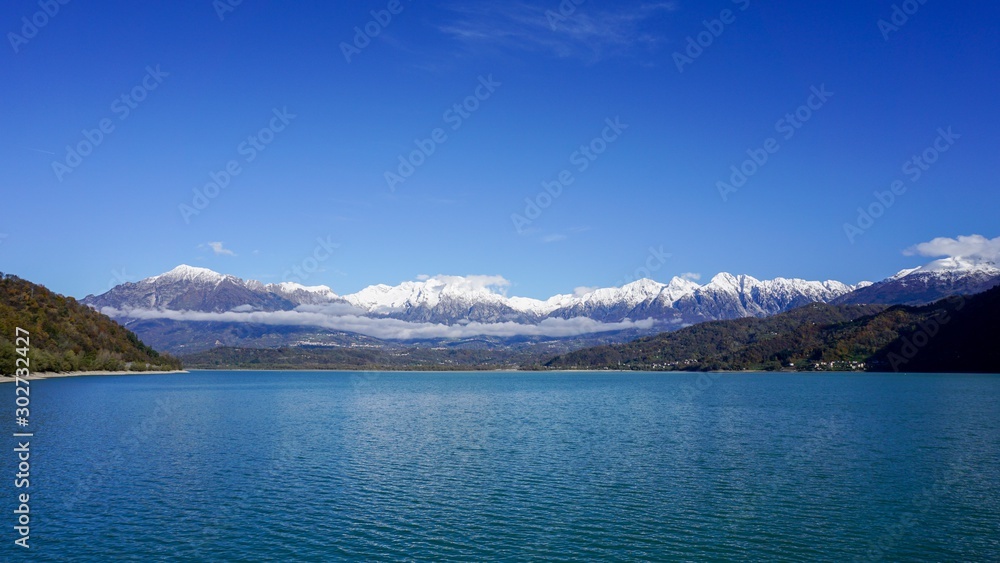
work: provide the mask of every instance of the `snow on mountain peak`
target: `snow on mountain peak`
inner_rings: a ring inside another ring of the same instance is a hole
[[[990,276],[1000,274],[1000,237],[989,239],[981,235],[974,234],[954,238],[940,237],[913,246],[905,250],[904,254],[910,256],[942,257],[920,267],[900,271],[890,279],[898,279],[911,275],[932,272],[939,272],[953,275],[984,274]]]
[[[921,269],[921,267],[910,268],[901,270],[889,278],[889,280],[894,280],[902,278],[907,276]]]
[[[303,291],[313,293],[332,293],[331,288],[325,285],[307,286],[294,282],[285,281],[274,284],[270,284],[285,291]]]
[[[627,289],[631,291],[641,291],[646,292],[659,291],[666,285],[648,278],[642,278],[621,286],[623,289]]]
[[[431,277],[423,277],[417,281],[407,281],[395,286],[380,284],[367,287],[356,293],[343,296],[352,305],[372,311],[386,311],[399,310],[417,306],[435,307],[444,299],[463,301],[474,301],[498,303],[506,300],[505,292],[511,283],[501,276],[478,275],[462,276],[439,275]]]
[[[623,294],[640,298],[649,298],[654,297],[660,293],[667,285],[655,281],[647,278],[643,278],[622,286],[620,290]]]
[[[332,301],[338,298],[337,294],[332,291],[332,289],[325,285],[307,286],[294,282],[286,281],[273,284],[262,285],[261,288],[272,292],[297,302],[313,304]],[[251,287],[252,280],[247,282],[247,287]]]
[[[182,264],[167,272],[147,279],[149,281],[155,281],[159,280],[170,281],[190,281],[213,282],[222,281],[226,276],[210,269],[190,266],[185,264]]]
[[[669,288],[678,289],[686,289],[692,291],[701,287],[697,282],[687,278],[676,276],[669,280],[671,281],[667,284]]]
[[[888,280],[896,280],[916,274],[930,274],[935,273],[943,275],[960,275],[983,274],[992,276],[1000,274],[1000,268],[996,262],[988,259],[959,256],[938,259],[918,267],[904,269],[891,276]]]
[[[720,272],[711,279],[707,285],[701,287],[703,290],[711,288],[734,293],[739,293],[743,291],[746,286],[758,284],[758,280],[750,276],[744,275],[735,275],[725,272]]]
[[[602,288],[596,289],[574,300],[580,303],[587,303],[595,305],[613,305],[622,302],[633,305],[655,298],[665,286],[665,285],[650,279],[643,278],[619,287]]]

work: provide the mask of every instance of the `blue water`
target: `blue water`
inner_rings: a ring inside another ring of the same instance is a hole
[[[3,470],[0,560],[16,561],[553,560],[1000,561],[1000,377],[963,375],[749,374],[697,375],[626,373],[467,373],[195,372],[189,374],[70,378],[31,383],[31,550],[14,546],[14,439],[7,433]],[[0,386],[0,415],[13,433],[13,385]]]

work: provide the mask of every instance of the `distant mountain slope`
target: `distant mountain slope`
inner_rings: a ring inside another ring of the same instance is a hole
[[[16,326],[29,331],[30,367],[31,371],[120,370],[179,369],[181,364],[176,358],[160,354],[140,341],[137,336],[105,316],[79,303],[74,298],[61,296],[41,286],[13,276],[0,274],[0,373],[13,374],[16,359],[15,336]]]
[[[745,370],[750,369],[866,369],[872,371],[941,371],[1000,372],[1000,353],[994,342],[1000,317],[1000,286],[982,294],[969,297],[952,297],[922,307],[897,306],[813,304],[765,319],[744,319],[711,322],[623,344],[590,348],[555,357],[542,364],[543,368],[575,369]]]
[[[264,285],[254,281],[248,283],[234,276],[220,274],[208,269],[181,265],[168,272],[133,283],[129,282],[119,285],[99,296],[88,296],[81,301],[99,310],[104,307],[119,309],[164,309],[178,311],[184,310],[210,312],[223,312],[242,307],[265,311],[291,310],[298,304],[287,297],[297,295],[293,290],[289,292],[276,292],[277,287]]]
[[[935,261],[925,266],[901,271],[892,277],[836,298],[832,302],[836,304],[850,304],[873,303],[917,305],[930,303],[952,295],[970,295],[983,292],[1000,283],[1000,268],[990,262],[975,262],[958,258],[949,258]]]
[[[387,344],[381,340],[357,334],[326,330],[321,328],[306,326],[272,325],[251,323],[179,321],[167,319],[151,319],[147,320],[125,320],[125,327],[142,335],[143,341],[160,350],[181,356],[221,346],[237,346],[243,348],[278,348],[288,346],[303,346],[314,345],[348,347],[382,347]]]

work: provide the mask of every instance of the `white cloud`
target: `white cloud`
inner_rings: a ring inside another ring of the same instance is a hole
[[[112,316],[126,316],[138,319],[167,319],[181,321],[239,322],[289,326],[314,326],[339,331],[353,332],[383,339],[404,340],[430,338],[461,338],[473,336],[493,336],[502,337],[525,336],[568,337],[594,333],[633,329],[650,329],[654,323],[653,319],[605,323],[582,317],[568,319],[548,318],[536,324],[525,324],[512,322],[490,323],[471,322],[454,325],[423,322],[412,322],[388,318],[371,318],[358,315],[355,311],[340,305],[334,307],[323,305],[319,306],[301,306],[291,311],[260,312],[230,311],[221,313],[143,309],[120,310],[109,307],[102,308],[102,313]]]
[[[686,280],[695,282],[699,281],[702,277],[700,273],[686,272],[687,273],[682,273],[679,277]]]
[[[568,239],[568,236],[564,234],[549,234],[551,235],[546,235],[541,238],[542,242],[547,243],[551,243],[566,240]]]
[[[438,275],[427,278],[425,282],[430,289],[439,290],[446,288],[456,291],[465,292],[472,292],[481,290],[485,290],[501,294],[505,293],[507,288],[511,286],[511,282],[502,276],[498,275],[471,275],[465,276],[443,275]]]
[[[523,3],[472,2],[453,6],[459,18],[439,27],[441,31],[465,43],[474,44],[477,49],[487,46],[528,51],[546,51],[560,58],[575,57],[595,61],[626,53],[638,47],[649,50],[662,42],[655,26],[650,21],[661,13],[677,9],[674,2],[645,3],[613,10],[600,9],[600,4],[580,6],[566,17],[551,17],[558,14],[560,7],[555,1],[548,5],[530,5]]]
[[[220,255],[237,256],[232,250],[225,248],[223,242],[209,242],[199,246],[202,247],[207,247],[211,249],[215,255]]]
[[[905,250],[904,254],[910,256],[916,255],[930,257],[962,258],[975,262],[988,262],[997,263],[1000,259],[1000,237],[989,239],[981,235],[974,234],[967,236],[959,236],[955,238],[939,237],[927,242],[915,245]]]
[[[578,298],[583,297],[601,288],[598,286],[580,286],[573,289],[574,290],[573,296]]]

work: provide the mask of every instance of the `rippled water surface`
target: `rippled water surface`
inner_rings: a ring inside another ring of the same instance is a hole
[[[31,552],[13,546],[15,460],[11,435],[3,459],[3,561],[206,560],[699,560],[1000,560],[1000,377],[959,375],[755,374],[692,375],[627,373],[452,373],[194,372],[190,374],[72,378],[32,382]],[[13,386],[6,385],[1,414],[13,422]]]

